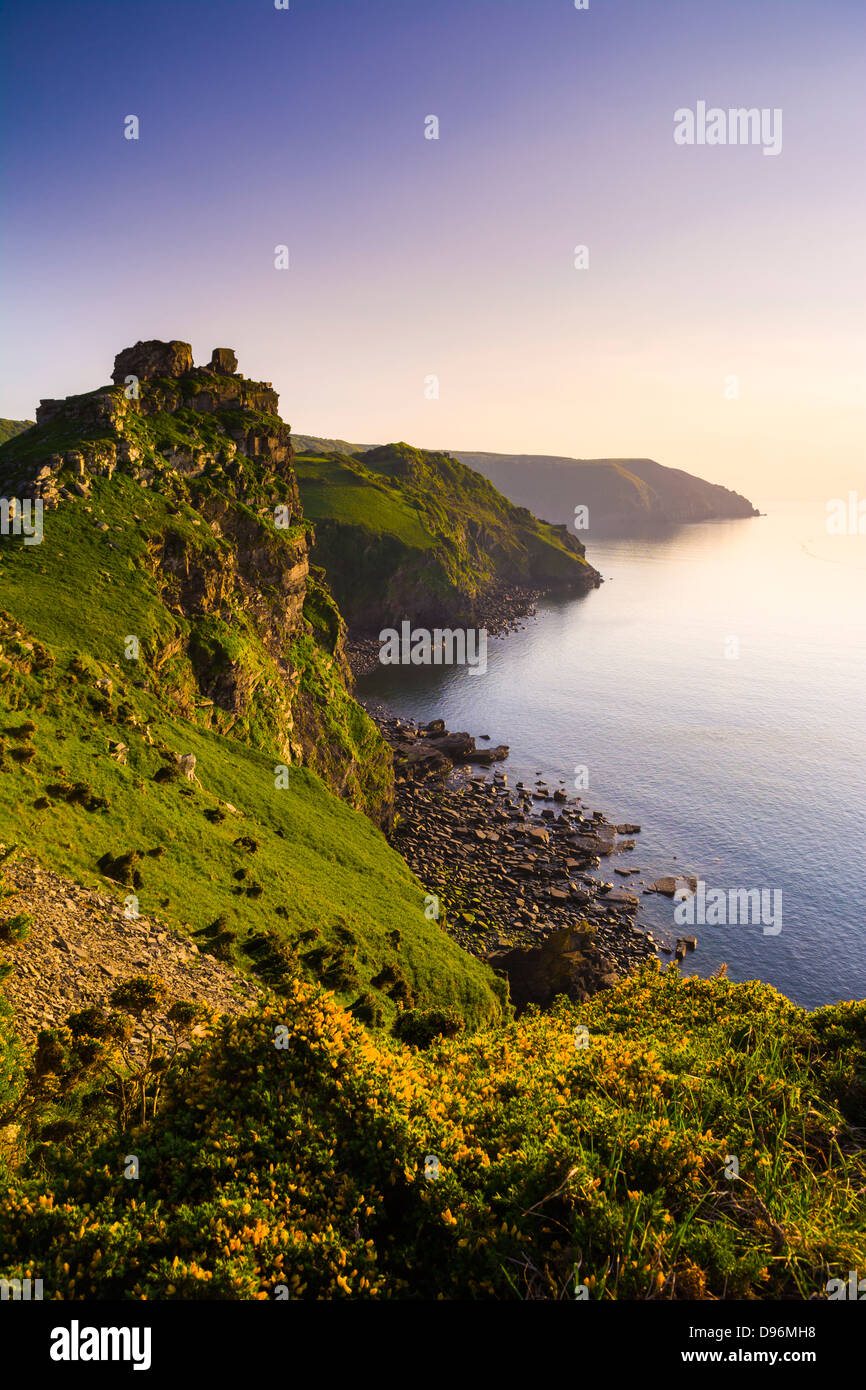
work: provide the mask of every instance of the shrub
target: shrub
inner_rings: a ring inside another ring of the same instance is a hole
[[[370,981],[373,986],[387,993],[392,998],[409,1008],[414,1002],[410,985],[403,971],[400,966],[389,963]]]
[[[113,855],[107,851],[98,861],[98,866],[103,875],[125,886],[140,888],[143,882],[141,874],[137,866],[140,857],[137,850],[131,850],[118,855]]]
[[[411,1008],[400,1011],[394,1023],[392,1032],[403,1042],[423,1049],[427,1047],[436,1039],[441,1037],[450,1038],[456,1037],[463,1027],[463,1023],[455,1010],[442,1008],[422,1009]]]
[[[166,1074],[157,1111],[129,1108],[148,1193],[134,1204],[117,1168],[126,1141],[120,1132],[103,1147],[58,1157],[53,1178],[37,1172],[13,1180],[0,1229],[0,1273],[21,1278],[36,1263],[58,1299],[262,1299],[286,1281],[293,1299],[566,1300],[582,1282],[591,1299],[802,1299],[823,1294],[829,1272],[866,1267],[866,1158],[862,1145],[863,1097],[855,1094],[866,1064],[866,1004],[840,1005],[808,1015],[764,985],[691,978],[649,970],[581,1006],[563,1000],[545,1015],[530,1007],[516,1022],[439,1040],[426,1051],[411,1050],[389,1035],[367,1031],[359,1019],[376,1019],[376,999],[362,992],[348,1011],[318,987],[295,978],[283,999],[243,1019],[229,1019]],[[48,1087],[80,1041],[68,1030],[41,1038],[39,1052]],[[741,1181],[734,1186],[724,1176],[727,1153],[739,1155]],[[575,1043],[583,1027],[590,1045]]]
[[[383,1020],[383,1010],[381,1005],[370,992],[363,992],[349,1008],[349,1013],[360,1022],[374,1028],[381,1027]]]
[[[153,776],[153,781],[159,784],[170,784],[179,783],[182,779],[183,775],[181,770],[177,764],[167,764],[157,769]]]
[[[0,922],[0,942],[7,943],[19,942],[25,940],[29,934],[29,929],[32,923],[32,917],[25,913],[19,913],[4,922]]]

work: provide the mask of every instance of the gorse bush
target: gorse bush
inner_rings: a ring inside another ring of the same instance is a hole
[[[32,919],[29,914],[19,913],[6,920],[0,920],[0,944],[10,944],[25,940],[28,935]]]
[[[17,1076],[7,1078],[5,1104],[0,1103],[0,1127],[14,1123],[43,1138],[45,1127],[77,1131],[71,1117],[87,1095],[90,1109],[98,1107],[113,1114],[112,1132],[121,1133],[134,1121],[142,1122],[156,1114],[162,1086],[182,1050],[188,1047],[194,1028],[203,1033],[209,1018],[208,1010],[190,1001],[169,1000],[165,984],[156,976],[138,976],[115,987],[110,996],[111,1011],[95,1005],[72,1013],[62,1026],[40,1030],[31,1059],[24,1065],[22,1049],[13,1045],[11,1017],[7,1023],[9,1056],[17,1060]]]
[[[429,1040],[423,1051],[368,1029],[318,986],[287,977],[284,996],[253,1016],[227,1021],[167,1073],[158,1113],[85,1155],[70,1147],[45,1179],[24,1163],[9,1184],[0,1247],[2,1277],[42,1276],[47,1296],[66,1298],[573,1298],[578,1290],[592,1298],[803,1298],[822,1291],[829,1275],[866,1266],[866,1163],[862,1144],[866,1066],[866,1004],[842,1005],[807,1015],[765,985],[688,978],[651,969],[581,1007],[563,1002],[547,1015],[530,1009],[516,1022]],[[140,1162],[138,1181],[123,1179],[123,1157],[133,1151]]]
[[[464,1024],[454,1010],[443,1008],[421,1009],[409,1008],[399,1013],[393,1025],[393,1034],[403,1042],[422,1048],[428,1047],[436,1038],[458,1036]]]

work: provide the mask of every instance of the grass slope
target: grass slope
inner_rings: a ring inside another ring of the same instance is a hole
[[[3,621],[0,679],[4,698],[0,742],[0,842],[21,844],[56,870],[86,884],[114,890],[120,902],[134,890],[140,908],[185,931],[201,932],[220,916],[236,940],[228,955],[239,964],[250,936],[266,928],[294,950],[339,954],[346,965],[339,993],[348,1001],[364,993],[385,965],[399,964],[418,1003],[446,1002],[475,1022],[499,1012],[499,986],[488,970],[454,945],[424,914],[424,890],[369,818],[336,799],[310,769],[287,766],[277,788],[274,759],[252,747],[169,714],[154,697],[139,691],[112,668],[88,658],[52,663],[49,650]],[[106,852],[116,858],[135,854],[125,883],[110,879],[98,866]],[[198,783],[176,779],[175,753],[195,754]],[[394,999],[374,988],[385,1018],[394,1016]],[[126,744],[124,763],[110,756],[109,745]],[[111,670],[111,696],[99,685]]]
[[[142,910],[197,933],[225,916],[218,950],[247,968],[244,947],[264,929],[288,952],[301,955],[308,977],[328,980],[347,1003],[366,998],[365,1012],[390,1022],[400,1002],[446,1003],[472,1023],[499,1016],[503,991],[498,979],[424,916],[424,890],[370,819],[384,820],[392,788],[391,757],[375,726],[347,691],[341,648],[344,623],[319,571],[307,575],[307,527],[300,515],[289,458],[276,474],[266,449],[237,454],[231,440],[252,432],[278,441],[289,433],[281,421],[253,410],[194,410],[178,404],[177,395],[234,388],[234,384],[187,379],[154,383],[172,408],[143,414],[125,408],[120,390],[109,392],[111,410],[124,411],[116,434],[92,418],[93,402],[107,390],[66,403],[65,413],[8,442],[0,451],[0,478],[18,488],[52,455],[61,489],[55,509],[45,509],[42,544],[6,535],[0,549],[0,842],[24,844],[54,868],[86,883],[115,884],[120,899],[135,889]],[[129,469],[149,468],[151,486],[143,486],[121,461],[119,443],[134,454]],[[290,502],[291,525],[274,525],[274,501]],[[193,753],[197,782],[181,776],[177,758]],[[196,470],[194,478],[177,472],[177,459]]]
[[[314,555],[324,570],[347,621],[368,627],[409,617],[417,621],[473,621],[479,602],[499,584],[581,589],[596,581],[578,540],[511,505],[491,484],[447,454],[418,450],[402,443],[374,449],[357,457],[339,453],[296,455],[295,467],[305,514],[315,525]]]
[[[0,445],[24,432],[32,427],[35,422],[29,421],[22,421],[0,418]]]

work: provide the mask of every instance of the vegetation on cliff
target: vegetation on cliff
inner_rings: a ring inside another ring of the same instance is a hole
[[[599,582],[599,576],[586,560],[583,545],[561,527],[550,526],[508,502],[489,482],[447,454],[420,450],[400,442],[354,456],[338,453],[297,455],[295,466],[305,514],[315,525],[314,557],[323,568],[347,622],[366,629],[408,618],[422,624],[483,622],[485,603],[502,587],[581,591]]]
[[[0,444],[4,443],[8,440],[31,428],[34,422],[30,421],[22,421],[0,418]]]
[[[424,1050],[369,1031],[319,988],[295,981],[263,1013],[224,1022],[171,1070],[157,1115],[120,1133],[90,1068],[87,1106],[63,1080],[80,1057],[87,1021],[55,1053],[43,1046],[70,1122],[61,1142],[40,1142],[11,1178],[0,1246],[0,1275],[43,1277],[47,1298],[639,1299],[823,1298],[827,1281],[866,1264],[866,1175],[861,1133],[866,1116],[866,1005],[841,1005],[807,1014],[764,985],[680,977],[675,969],[651,969],[582,1006],[562,1002],[546,1015],[531,1009],[516,1021],[467,1033],[440,1028]],[[7,1044],[0,1107],[11,1113],[28,1088],[13,1044]],[[131,1154],[138,1160],[138,1178],[124,1177]]]
[[[473,1023],[498,1015],[503,991],[493,972],[455,946],[424,914],[424,890],[375,826],[389,824],[394,786],[390,751],[345,684],[344,625],[321,572],[308,566],[308,530],[297,499],[288,427],[279,419],[271,387],[223,371],[191,368],[180,353],[179,378],[145,373],[185,344],[139,345],[140,396],[128,400],[122,383],[64,402],[44,402],[37,425],[0,449],[0,493],[43,503],[44,539],[37,545],[10,533],[0,550],[0,698],[6,711],[0,736],[0,843],[22,843],[58,870],[89,885],[113,883],[120,899],[134,891],[142,910],[200,934],[224,916],[220,950],[252,969],[245,945],[265,929],[285,951],[300,953],[308,976],[328,980],[348,1004],[372,992],[373,1010],[388,1019],[399,1006],[392,987],[370,984],[399,961],[413,1003],[449,1005]]]
[[[525,454],[517,455],[451,450],[448,456],[486,479],[519,509],[528,509],[537,517],[568,526],[573,534],[576,506],[589,508],[589,521],[583,539],[592,534],[618,534],[655,526],[759,515],[749,500],[729,488],[708,482],[684,470],[668,467],[649,459],[591,459]],[[294,436],[297,451],[308,457],[335,453],[363,458],[371,446],[301,434]]]

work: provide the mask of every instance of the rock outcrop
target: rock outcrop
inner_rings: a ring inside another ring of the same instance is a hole
[[[232,375],[236,373],[238,365],[237,358],[233,350],[225,348],[214,348],[209,366],[210,370],[221,374]]]
[[[442,720],[435,720],[425,727],[417,728],[407,722],[383,726],[383,731],[393,750],[396,768],[401,775],[416,778],[446,775],[456,764],[473,764],[487,766],[507,758],[510,749],[505,744],[479,750],[474,737],[465,732],[448,732]]]
[[[123,384],[131,374],[142,381],[157,377],[180,377],[191,371],[193,366],[192,348],[190,344],[176,340],[168,342],[150,340],[145,342],[141,341],[117,354],[111,380],[116,384]]]
[[[390,822],[393,789],[390,751],[350,697],[351,673],[345,651],[345,626],[321,571],[310,574],[311,529],[304,521],[294,469],[291,429],[279,416],[279,398],[271,383],[246,380],[231,348],[215,347],[206,366],[194,366],[189,343],[151,340],[123,350],[114,359],[113,384],[61,400],[42,400],[34,429],[6,443],[0,456],[0,485],[8,497],[41,501],[47,513],[67,504],[83,506],[81,533],[110,530],[98,502],[103,481],[124,478],[160,500],[146,519],[124,512],[122,529],[147,528],[147,550],[136,562],[149,571],[163,608],[152,629],[179,622],[180,630],[151,653],[156,680],[172,682],[164,692],[184,717],[208,718],[214,727],[273,751],[283,762],[311,765],[332,789],[384,826]]]
[[[507,975],[511,999],[519,1013],[530,1004],[548,1008],[558,994],[582,1002],[599,989],[615,985],[620,977],[613,960],[594,951],[590,934],[576,925],[551,933],[539,947],[495,952],[488,957],[489,963]]]

